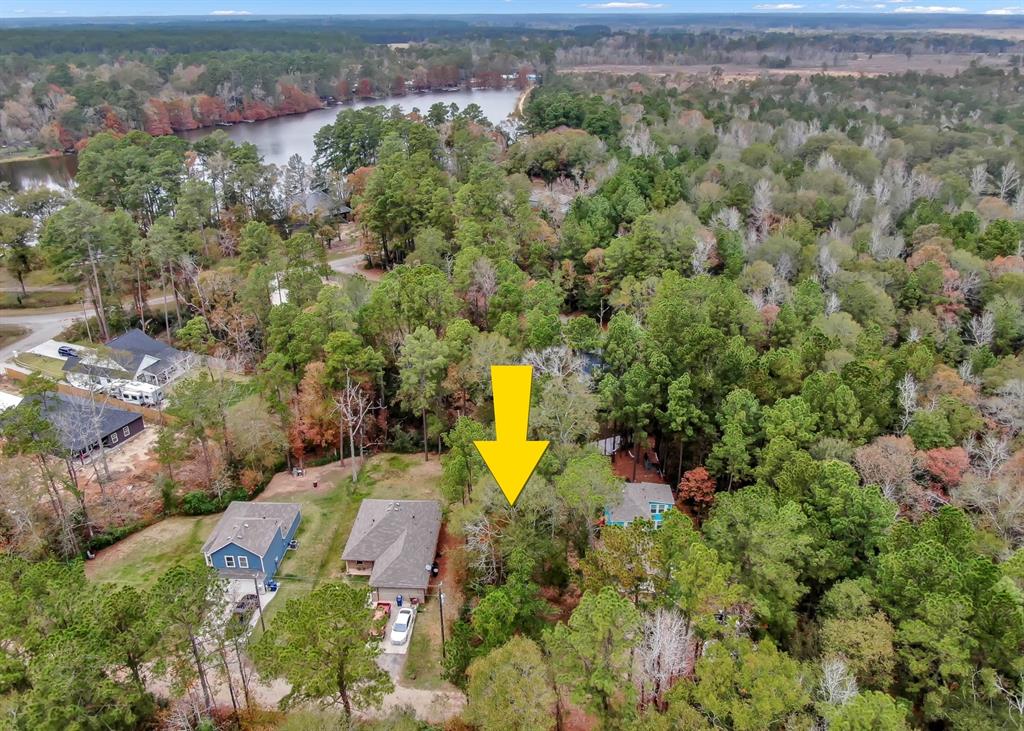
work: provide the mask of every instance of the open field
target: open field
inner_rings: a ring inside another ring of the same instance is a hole
[[[18,291],[10,291],[0,292],[0,309],[28,309],[67,306],[81,302],[81,297],[77,292],[62,290],[47,290],[29,290],[24,296]]]
[[[913,55],[908,59],[905,55],[891,54],[876,54],[871,57],[864,55],[856,59],[841,59],[840,64],[835,67],[830,62],[827,70],[823,72],[822,65],[795,60],[790,68],[771,69],[750,64],[726,63],[715,66],[710,64],[664,65],[600,64],[584,64],[559,69],[563,73],[571,74],[590,73],[601,73],[613,75],[628,75],[639,74],[658,77],[679,75],[704,76],[711,74],[713,68],[720,68],[724,80],[739,80],[768,75],[773,76],[799,75],[806,76],[824,73],[835,76],[847,76],[854,75],[875,76],[904,73],[909,71],[928,72],[944,75],[953,75],[969,67],[972,60],[984,66],[1006,67],[1007,57],[978,54],[925,54]]]
[[[14,325],[0,325],[0,347],[2,347],[16,341],[22,337],[27,331],[25,328]]]

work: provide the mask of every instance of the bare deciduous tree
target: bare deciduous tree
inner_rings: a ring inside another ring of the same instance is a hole
[[[989,176],[985,164],[979,164],[972,169],[970,175],[970,189],[975,196],[980,196],[984,194],[988,188],[989,184]]]
[[[999,197],[1003,200],[1009,202],[1019,186],[1020,180],[1020,173],[1014,161],[1011,160],[1001,167],[999,185]]]
[[[702,237],[695,237],[694,241],[695,245],[690,258],[691,267],[695,275],[701,275],[707,273],[707,266],[710,255],[714,248],[714,242]]]
[[[466,542],[466,547],[469,557],[469,566],[481,582],[488,585],[492,585],[499,579],[499,562],[495,545],[499,532],[491,523],[489,518],[485,515],[475,520],[470,522],[465,526]]]
[[[335,405],[340,418],[339,433],[339,452],[342,463],[344,463],[344,436],[347,431],[349,438],[351,473],[351,480],[354,484],[357,480],[362,456],[363,432],[365,421],[372,408],[373,404],[368,391],[359,383],[352,380],[350,374],[346,372],[345,386],[335,397]],[[356,459],[356,435],[359,435],[360,445],[360,458]]]
[[[823,281],[827,281],[838,272],[839,265],[828,246],[823,246],[819,249],[818,256],[818,264],[821,277]]]
[[[852,188],[852,195],[848,205],[848,212],[851,219],[855,222],[857,221],[868,196],[865,187],[859,183],[855,183]]]
[[[767,235],[769,222],[772,211],[772,185],[768,179],[762,178],[754,186],[752,207],[751,208],[752,224],[759,244]]]
[[[897,387],[897,399],[902,412],[900,422],[899,433],[904,433],[909,425],[914,414],[917,410],[918,385],[916,379],[908,372],[899,383]]]
[[[712,229],[717,228],[724,228],[731,231],[740,231],[742,221],[740,213],[735,207],[729,207],[715,212],[710,221],[709,225]]]
[[[1024,379],[1010,379],[996,389],[995,395],[985,401],[984,406],[985,412],[1012,435],[1018,434],[1024,430]]]
[[[876,439],[870,444],[857,449],[855,453],[855,465],[865,484],[877,484],[887,498],[898,502],[906,488],[913,483],[916,460],[916,450],[910,437],[883,436]]]
[[[840,311],[841,307],[841,302],[836,292],[829,292],[826,298],[825,309],[825,314],[830,315]]]
[[[983,346],[990,345],[993,340],[995,332],[995,321],[994,314],[987,308],[981,315],[972,317],[967,327],[967,331],[968,337],[971,343],[977,346]]]
[[[952,497],[955,502],[973,512],[991,529],[999,535],[1014,549],[1024,545],[1024,484],[1012,476],[988,480],[976,475],[971,475],[952,491]]]
[[[848,668],[846,660],[841,656],[829,656],[821,660],[821,677],[817,691],[819,699],[826,704],[838,706],[844,705],[858,695],[859,691],[857,681]]]
[[[654,703],[659,709],[664,707],[664,695],[674,681],[689,671],[688,665],[693,655],[693,636],[687,629],[685,618],[677,610],[660,608],[644,618],[643,637],[636,654],[642,703]]]
[[[965,442],[965,449],[968,453],[977,467],[987,478],[991,478],[994,473],[1009,459],[1011,452],[1009,438],[1005,435],[998,435],[991,433],[986,433],[979,442],[975,435],[971,435]]]

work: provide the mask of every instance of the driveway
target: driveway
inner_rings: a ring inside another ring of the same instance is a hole
[[[342,274],[352,276],[356,275],[362,276],[371,281],[377,281],[383,276],[384,272],[378,269],[368,269],[365,267],[366,261],[366,256],[360,253],[330,260],[329,259],[328,264],[333,271]]]
[[[420,618],[417,613],[410,632],[407,637],[406,641],[399,645],[395,645],[390,642],[390,633],[395,620],[400,610],[396,607],[392,607],[392,613],[387,622],[384,632],[384,636],[381,642],[382,656],[389,655],[404,656],[408,654],[413,634],[416,630]]]
[[[232,611],[235,604],[245,595],[257,593],[257,588],[254,582],[248,579],[233,579],[228,582],[226,590],[228,597],[228,612]],[[260,610],[254,611],[249,620],[248,626],[251,631],[260,620],[260,611],[266,611],[266,607],[276,596],[278,592],[263,591],[258,594],[260,605]]]
[[[394,654],[382,653],[376,659],[378,666],[389,674],[396,687],[400,684],[401,674],[407,659],[407,654]]]

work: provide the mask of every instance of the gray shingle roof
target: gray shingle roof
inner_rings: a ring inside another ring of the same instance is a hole
[[[298,504],[291,503],[255,502],[233,501],[228,507],[202,548],[203,555],[207,555],[231,543],[260,556],[265,555],[277,533],[286,535],[300,512]]]
[[[628,523],[641,518],[651,520],[650,506],[651,502],[663,503],[673,505],[675,500],[669,485],[653,483],[625,483],[622,498],[615,504],[609,506],[609,521]]]
[[[117,408],[107,404],[93,403],[86,399],[57,392],[51,392],[41,395],[32,395],[25,398],[22,403],[38,403],[40,407],[40,415],[53,425],[54,431],[64,448],[73,453],[78,453],[97,443],[99,439],[119,430],[142,418],[140,414]],[[79,428],[75,425],[92,424],[94,419],[99,422],[94,428]]]
[[[441,507],[437,501],[423,500],[396,500],[366,499],[362,503],[342,555],[343,560],[375,562],[369,580],[370,587],[403,588],[426,588],[431,574],[426,567],[434,561],[441,524]]]
[[[100,362],[91,362],[76,355],[67,358],[63,367],[63,371],[116,378],[126,377],[121,371],[127,373],[127,378],[133,378],[137,375],[144,360],[149,356],[150,361],[142,370],[157,374],[172,366],[184,353],[149,336],[139,329],[132,329],[108,342],[102,352]]]

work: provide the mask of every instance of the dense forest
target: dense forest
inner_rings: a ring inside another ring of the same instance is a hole
[[[609,25],[585,24],[532,30],[525,36],[520,27],[432,19],[428,21],[336,20],[321,19],[308,21],[246,21],[226,34],[217,22],[176,21],[130,26],[95,24],[48,27],[0,27],[0,143],[15,149],[73,150],[96,132],[142,129],[154,135],[309,111],[328,101],[400,96],[418,91],[466,86],[499,88],[555,63],[703,64],[750,63],[783,68],[797,59],[826,65],[876,54],[1020,54],[1018,42],[975,34],[908,32],[881,34],[855,30],[844,32],[751,32],[740,23],[731,31],[667,27],[640,32],[614,30]]]
[[[1016,67],[972,67],[955,75],[777,75],[747,80],[558,74],[559,58],[611,44],[668,63],[748,51],[785,56],[799,43],[823,53],[1010,51],[1014,43],[961,35],[809,35],[669,31],[608,37],[541,34],[521,43],[497,37],[394,49],[368,46],[355,34],[300,54],[284,36],[250,52],[197,45],[155,54],[145,41],[114,56],[99,41],[40,49],[30,34],[3,63],[4,120],[23,108],[27,141],[55,125],[82,140],[74,194],[28,191],[0,198],[3,264],[18,281],[42,269],[86,292],[92,316],[67,337],[104,340],[134,325],[231,366],[236,378],[202,372],[173,390],[156,445],[164,515],[212,513],[257,492],[280,467],[348,456],[354,490],[365,488],[356,455],[387,450],[439,461],[451,565],[463,598],[450,622],[442,674],[466,702],[440,727],[416,719],[413,710],[365,718],[394,689],[367,640],[374,619],[357,585],[327,580],[285,606],[252,644],[218,621],[217,577],[198,563],[172,567],[149,588],[106,591],[87,579],[76,556],[122,537],[92,519],[68,460],[52,459],[55,437],[31,407],[4,421],[0,578],[0,715],[12,729],[230,728],[255,676],[288,681],[279,728],[546,729],[1024,729],[1024,83]],[[449,84],[526,67],[545,71],[515,123],[492,124],[472,105],[403,116],[397,108],[346,109],[316,136],[316,158],[277,168],[218,132],[193,143],[152,128],[154,104],[252,104],[338,92],[343,82]],[[472,442],[495,437],[490,365],[533,365],[530,437],[552,443],[514,507],[503,498]],[[603,525],[604,508],[651,463],[672,487],[676,506],[660,520]],[[358,240],[360,257],[380,279],[328,278],[342,231]],[[346,224],[296,203],[313,191],[352,209]],[[632,460],[621,475],[593,443],[617,437]],[[212,677],[226,677],[236,714],[216,710]],[[34,376],[25,389],[44,393],[54,385]]]

